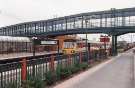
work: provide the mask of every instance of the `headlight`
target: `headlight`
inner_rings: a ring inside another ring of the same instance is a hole
[[[72,49],[71,53],[75,53],[74,49],[73,51]]]

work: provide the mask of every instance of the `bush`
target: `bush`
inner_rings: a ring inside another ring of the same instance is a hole
[[[56,73],[51,71],[50,71],[46,73],[46,80],[45,80],[47,85],[51,85],[55,83],[57,76],[56,78]]]
[[[79,67],[80,67],[80,70],[86,70],[84,69],[88,68],[88,63],[86,62],[82,62],[84,63],[81,63]]]
[[[56,69],[56,72],[54,72],[50,71],[46,73],[46,83],[47,85],[51,85],[55,83],[57,80],[64,79],[68,77],[73,73],[75,73],[81,70],[83,70],[87,68],[88,66],[88,64],[83,62],[84,63],[79,64],[79,63],[74,64],[73,66],[63,67],[61,66],[63,65],[58,65]]]
[[[88,66],[88,63],[86,62],[82,62],[84,63],[78,63],[74,64],[71,68],[71,72],[74,73],[75,73],[81,70],[85,70]]]
[[[63,79],[71,75],[72,74],[71,69],[72,68],[68,67],[63,68],[62,66],[58,66],[56,70],[57,76],[58,81],[59,79]]]
[[[17,84],[14,82],[12,83],[8,83],[5,88],[17,88]]]
[[[45,87],[45,83],[41,78],[37,78],[33,80],[33,87],[36,88],[44,88]]]
[[[60,73],[60,77],[63,79],[71,75],[72,74],[71,71],[70,67],[65,67],[67,68],[62,68]]]
[[[62,65],[58,65],[56,69],[57,80],[60,80],[62,78],[60,77],[61,73]]]
[[[32,80],[25,80],[27,81],[22,81],[22,88],[35,88],[31,85],[34,84]]]
[[[79,70],[80,72],[80,68],[78,67],[72,66],[71,68],[71,72],[74,73],[78,72]]]
[[[45,82],[40,78],[37,77],[35,78],[32,79],[32,78],[28,80],[22,82],[22,88],[44,88],[45,86]]]
[[[75,63],[71,68],[71,72],[74,73],[78,72],[79,70],[80,72],[80,68],[79,63]]]

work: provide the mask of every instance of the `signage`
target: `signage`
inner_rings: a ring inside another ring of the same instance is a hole
[[[56,40],[41,40],[35,39],[34,42],[35,45],[56,45],[58,41]]]
[[[101,37],[100,40],[100,42],[110,42],[110,38],[106,36],[105,37]]]
[[[57,43],[57,41],[41,41],[41,45],[56,45]]]

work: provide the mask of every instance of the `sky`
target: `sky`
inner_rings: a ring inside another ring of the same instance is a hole
[[[31,21],[42,20],[48,19],[56,17],[66,16],[68,15],[80,13],[87,12],[97,11],[108,10],[112,8],[120,9],[121,8],[126,8],[135,7],[135,0],[0,0],[0,27],[8,25],[15,24],[23,22]],[[120,38],[119,36],[120,41],[121,40],[126,40],[130,41],[131,40],[129,36],[130,35],[125,35]],[[89,38],[94,40],[96,35],[93,35],[89,34],[88,36]],[[99,39],[97,38],[96,38],[97,40]],[[85,35],[80,35],[83,36]]]

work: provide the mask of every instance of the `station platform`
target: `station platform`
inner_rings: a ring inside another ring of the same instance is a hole
[[[135,64],[133,63],[135,58],[135,54],[133,54],[133,50],[129,50],[129,51],[123,53],[118,55],[119,56],[114,57],[109,60],[98,65],[86,71],[81,73],[82,74],[77,75],[70,79],[65,81],[60,84],[59,84],[52,88],[135,88],[135,79],[134,74],[135,72],[134,67],[135,69]]]
[[[29,57],[33,56],[33,53],[24,52],[22,53],[16,53],[4,54],[0,54],[0,60],[4,60],[9,59],[18,58]],[[59,52],[57,51],[53,51],[49,52],[45,51],[46,52],[37,52],[36,51],[35,56],[44,55],[55,54]],[[61,51],[60,52],[61,54]]]

